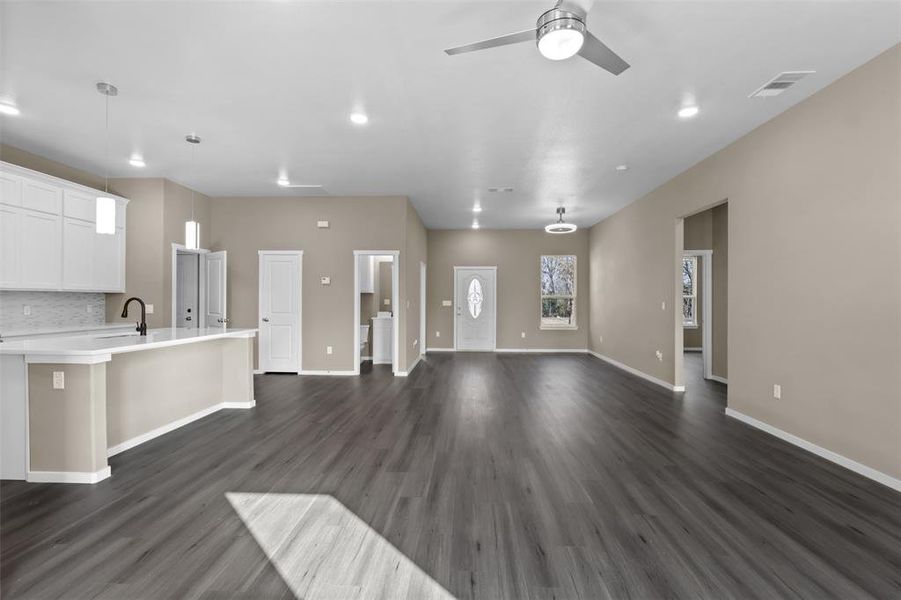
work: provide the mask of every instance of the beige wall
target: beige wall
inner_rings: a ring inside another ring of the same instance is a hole
[[[421,298],[421,263],[428,263],[428,233],[413,205],[407,199],[405,209],[405,251],[401,257],[401,280],[405,287],[403,304],[399,305],[404,316],[401,322],[401,339],[405,342],[401,345],[405,368],[409,370],[418,358],[424,341],[420,340]]]
[[[713,252],[712,263],[713,278],[712,293],[713,299],[712,308],[712,375],[728,379],[728,281],[729,277],[728,238],[728,203],[724,203],[712,209],[712,248]]]
[[[681,382],[679,356],[673,356],[679,331],[674,304],[679,292],[675,259],[682,243],[679,218],[728,200],[728,349],[728,407],[895,477],[901,476],[901,279],[901,134],[901,47],[895,47],[591,228],[592,288],[591,344],[595,350],[662,380]],[[782,385],[782,400],[772,399],[772,385]],[[654,359],[655,348],[665,352],[662,363]]]
[[[442,306],[442,300],[453,300],[454,266],[497,266],[497,348],[505,349],[586,349],[589,326],[588,233],[584,229],[568,235],[555,235],[533,230],[430,230],[428,236],[428,295],[428,348],[452,348],[454,344],[453,333],[454,322],[453,307]],[[540,257],[544,254],[573,254],[577,256],[577,331],[540,330]],[[436,330],[442,333],[436,338]]]
[[[353,250],[404,251],[406,197],[240,198],[213,198],[211,205],[212,249],[228,251],[228,310],[231,327],[258,327],[258,250],[303,250],[302,305],[302,360],[304,370],[344,371],[353,369],[353,328],[359,325],[354,313]],[[330,228],[317,228],[317,220],[329,220]],[[329,276],[332,284],[325,286],[320,284],[320,276]],[[333,355],[326,354],[326,346],[333,346]],[[403,302],[405,291],[401,284],[400,293]]]
[[[378,261],[377,266],[377,274],[375,278],[375,309],[376,313],[380,311],[393,311],[394,309],[391,303],[392,288],[393,284],[392,280],[393,262]],[[387,299],[388,304],[384,304]]]

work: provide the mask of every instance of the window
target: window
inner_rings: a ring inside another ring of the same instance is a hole
[[[683,327],[695,328],[698,327],[697,314],[697,286],[698,256],[684,256],[682,268],[683,320]]]
[[[576,256],[567,255],[565,256],[541,256],[540,269],[541,291],[541,310],[540,329],[576,329]]]
[[[473,277],[468,288],[467,299],[470,314],[474,320],[479,317],[482,307],[483,297],[481,284],[477,278]]]

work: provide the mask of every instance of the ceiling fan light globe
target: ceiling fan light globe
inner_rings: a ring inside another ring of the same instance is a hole
[[[553,234],[565,234],[575,232],[577,229],[577,225],[570,223],[556,222],[545,226],[545,232]]]
[[[584,42],[584,36],[582,32],[577,29],[565,28],[553,29],[543,34],[538,41],[538,48],[540,53],[546,58],[550,60],[565,60],[577,54],[581,48]]]

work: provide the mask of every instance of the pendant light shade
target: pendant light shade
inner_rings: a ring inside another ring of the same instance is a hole
[[[577,228],[576,224],[565,223],[563,219],[565,212],[565,208],[560,206],[557,210],[558,220],[555,222],[545,226],[545,232],[553,234],[565,234],[575,232]]]
[[[105,158],[106,170],[104,195],[97,195],[96,202],[95,227],[96,233],[112,235],[116,234],[116,200],[108,195],[109,138],[109,97],[118,95],[118,89],[113,85],[107,82],[97,82],[96,87],[98,92],[105,96]]]
[[[194,191],[192,187],[191,194],[191,219],[185,223],[185,245],[186,249],[196,250],[200,248],[200,224],[195,220],[194,209]],[[192,145],[191,154],[191,166],[193,172],[194,160],[194,149],[201,141],[198,135],[191,134],[186,136],[185,140]]]

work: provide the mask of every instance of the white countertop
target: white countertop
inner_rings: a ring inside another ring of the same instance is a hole
[[[140,336],[133,332],[108,332],[74,336],[46,337],[0,343],[0,355],[25,355],[27,362],[65,362],[91,363],[108,361],[115,354],[162,348],[223,338],[242,338],[255,337],[257,329],[233,329],[211,328],[198,329],[176,328],[149,329],[146,336]]]
[[[64,327],[49,327],[15,330],[0,331],[0,335],[2,335],[5,340],[9,341],[13,338],[19,338],[31,336],[38,336],[69,335],[81,333],[88,334],[88,332],[97,332],[109,330],[129,329],[134,330],[135,326],[133,322],[123,322],[119,323],[110,323],[91,325],[84,325]]]

